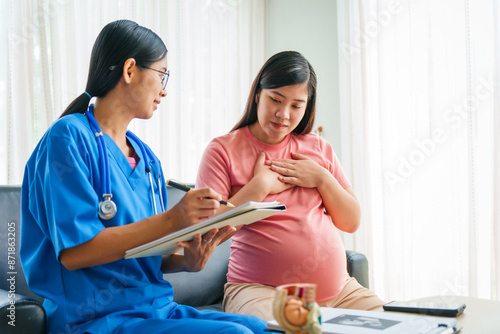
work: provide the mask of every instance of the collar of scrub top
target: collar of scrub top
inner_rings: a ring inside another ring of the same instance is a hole
[[[89,124],[93,133],[95,134],[99,152],[100,168],[102,177],[101,178],[101,182],[102,196],[104,200],[99,203],[99,216],[105,220],[113,218],[117,211],[116,205],[112,200],[111,183],[109,163],[107,152],[107,148],[103,134],[98,123],[93,114],[93,103],[89,103],[88,109],[85,114],[89,120]],[[151,163],[154,159],[151,152],[148,152],[143,143],[135,134],[128,130],[127,134],[139,147],[141,151],[143,159],[145,159],[145,167],[148,174],[151,188],[153,207],[155,214],[158,213],[156,204],[155,195],[151,172]],[[161,174],[158,172],[158,184],[160,199],[163,211],[165,211],[163,200],[161,182]]]
[[[135,141],[138,145],[141,151],[143,158],[148,160],[145,161],[146,171],[148,173],[151,187],[152,198],[154,209],[155,214],[158,214],[157,209],[153,184],[151,168],[151,163],[155,162],[152,152],[146,148],[144,144],[134,133],[127,129],[128,136]],[[162,207],[162,211],[165,211],[163,200],[162,190],[161,183],[161,175],[158,168],[158,185],[160,200]]]

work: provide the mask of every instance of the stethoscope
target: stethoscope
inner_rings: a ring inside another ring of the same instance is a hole
[[[93,114],[93,103],[89,103],[88,109],[85,114],[89,120],[90,127],[96,138],[99,152],[99,158],[101,174],[101,188],[103,201],[102,199],[99,203],[98,213],[100,218],[108,220],[114,217],[117,212],[117,207],[111,198],[113,197],[111,190],[110,170],[107,152],[107,148],[103,134],[98,123]],[[148,151],[142,141],[128,129],[127,134],[139,147],[142,153],[143,159],[148,159],[145,162],[146,169],[145,170],[148,174],[151,188],[152,200],[155,214],[158,213],[157,208],[151,170],[151,163],[155,161],[150,151]],[[158,172],[158,184],[160,200],[162,206],[162,210],[165,211],[162,193],[161,180],[161,174]]]

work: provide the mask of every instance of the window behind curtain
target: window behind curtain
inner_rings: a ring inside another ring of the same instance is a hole
[[[499,106],[500,10],[499,2],[490,0],[474,1],[462,0],[416,1],[339,1],[339,42],[341,81],[341,105],[343,121],[344,166],[351,172],[354,188],[360,199],[363,212],[362,227],[354,236],[354,247],[370,256],[372,288],[384,299],[409,299],[433,295],[444,296],[466,295],[476,297],[500,299],[500,114]]]

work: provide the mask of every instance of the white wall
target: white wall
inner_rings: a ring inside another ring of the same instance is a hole
[[[336,1],[332,0],[267,0],[266,4],[265,53],[266,59],[278,52],[288,50],[294,50],[303,54],[309,61],[315,69],[318,79],[318,92],[315,128],[323,126],[323,135],[332,145],[341,160],[339,89],[338,73],[337,20]]]

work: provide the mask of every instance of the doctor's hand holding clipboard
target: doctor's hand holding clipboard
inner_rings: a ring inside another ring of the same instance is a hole
[[[182,243],[185,254],[124,259],[125,251],[142,245],[213,216],[220,205],[221,196],[209,187],[190,191],[172,208],[166,211],[166,186],[160,161],[148,146],[127,128],[133,119],[150,119],[167,92],[166,87],[170,73],[167,62],[167,48],[159,36],[149,29],[127,19],[108,23],[99,34],[92,50],[86,90],[74,100],[44,134],[26,165],[22,188],[21,262],[30,289],[45,299],[44,306],[47,313],[47,332],[52,333],[149,333],[195,332],[202,333],[261,333],[267,326],[265,322],[254,317],[211,311],[202,312],[173,302],[173,287],[163,279],[163,272],[200,271],[218,244],[234,232],[232,227],[210,230],[204,237],[197,235],[192,241]]]

